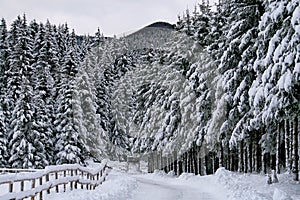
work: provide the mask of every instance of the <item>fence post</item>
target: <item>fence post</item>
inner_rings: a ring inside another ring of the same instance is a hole
[[[91,179],[92,181],[92,175],[90,173],[89,178],[90,182],[89,189],[92,190],[92,184]]]
[[[77,189],[77,181],[78,183],[77,179],[74,184],[74,188]],[[78,175],[77,168],[75,171],[75,176],[77,176]]]
[[[87,191],[89,188],[89,184],[87,182],[86,187]],[[87,173],[87,180],[89,180],[89,173]]]
[[[64,183],[64,192],[66,192],[66,183]],[[66,177],[66,169],[64,172],[64,177]]]
[[[70,181],[70,189],[73,190],[73,181]],[[73,170],[71,168],[71,176],[73,179]]]
[[[96,177],[97,181],[99,181],[99,178],[100,174],[98,172]]]
[[[92,179],[93,181],[92,189],[95,190],[97,183],[96,181],[95,183],[96,177],[95,179],[96,175],[93,175]]]
[[[24,191],[24,181],[21,181],[20,184],[20,190],[23,191]]]
[[[103,183],[106,179],[106,173],[105,172],[106,164],[103,169]]]
[[[82,180],[84,177],[84,173],[85,172],[81,171]],[[83,184],[81,184],[81,189],[83,189]]]
[[[46,174],[46,182],[49,182],[49,174],[50,173]],[[50,194],[50,187],[47,191],[47,194]]]
[[[13,193],[13,183],[12,181],[9,185],[9,192],[12,193]]]
[[[39,185],[41,186],[43,181],[43,179],[42,181],[43,177],[40,177],[39,180]],[[40,200],[44,199],[43,198],[43,191],[41,191],[40,194]]]
[[[55,178],[57,181],[58,177],[58,172],[55,172]],[[59,191],[59,186],[57,184],[56,189],[56,193],[60,192]]]
[[[35,179],[32,179],[32,184],[31,188],[34,189],[35,187]],[[36,198],[33,196],[32,195],[31,200],[34,200]]]

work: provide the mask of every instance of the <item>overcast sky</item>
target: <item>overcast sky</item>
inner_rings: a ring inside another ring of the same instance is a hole
[[[172,23],[176,23],[177,17],[178,14],[183,12],[187,7],[193,10],[195,4],[201,0],[120,0],[0,0],[0,17],[4,17],[9,25],[18,15],[23,15],[24,12],[27,16],[28,20],[36,19],[39,22],[45,22],[48,18],[52,24],[61,24],[67,22],[70,28],[75,29],[77,34],[88,34],[93,35],[99,26],[102,32],[107,36],[118,35],[130,31],[136,30],[155,21],[164,21]]]

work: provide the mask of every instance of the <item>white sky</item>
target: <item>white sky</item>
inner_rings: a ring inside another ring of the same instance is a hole
[[[48,18],[52,24],[62,24],[68,22],[69,28],[74,29],[77,34],[88,34],[93,35],[99,26],[104,35],[107,36],[118,35],[126,32],[136,30],[155,21],[164,21],[172,23],[176,23],[178,14],[182,13],[187,7],[193,10],[195,4],[203,0],[120,0],[0,0],[0,18],[4,17],[8,25],[19,15],[26,14],[28,21],[35,19],[39,22],[45,22]]]

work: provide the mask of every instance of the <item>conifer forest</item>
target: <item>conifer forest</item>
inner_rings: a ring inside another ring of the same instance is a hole
[[[212,174],[220,167],[239,172],[264,174],[289,172],[293,174],[294,180],[299,181],[300,62],[300,0],[222,0],[213,8],[204,0],[179,15],[176,25],[170,26],[160,22],[123,37],[105,37],[100,28],[94,35],[79,36],[65,24],[55,25],[48,21],[44,23],[27,20],[26,14],[18,16],[9,26],[4,18],[0,21],[0,168],[34,168],[39,169],[49,165],[79,163],[84,165],[87,158],[98,160],[106,159],[121,160],[130,155],[139,155],[147,160],[149,173],[159,168],[168,172],[173,170],[177,175],[187,172],[203,175]]]

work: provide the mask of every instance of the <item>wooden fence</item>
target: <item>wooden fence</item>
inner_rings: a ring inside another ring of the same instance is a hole
[[[0,198],[2,200],[16,200],[28,198],[32,200],[38,199],[41,200],[43,199],[43,195],[52,193],[53,192],[66,192],[67,190],[71,190],[80,188],[83,189],[92,190],[104,182],[111,168],[106,164],[100,164],[94,168],[83,167],[77,164],[71,165],[67,165],[51,166],[47,167],[43,170],[18,170],[0,169],[0,172],[5,173],[0,175],[0,191],[1,189]],[[16,172],[18,173],[11,173]]]

